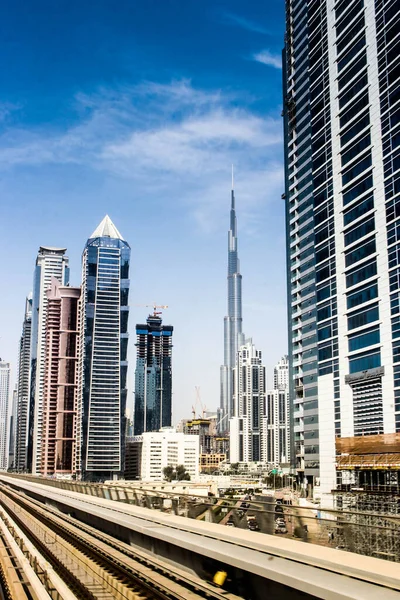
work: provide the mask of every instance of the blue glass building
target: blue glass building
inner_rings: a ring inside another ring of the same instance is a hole
[[[284,62],[284,107],[286,182],[287,263],[289,328],[290,386],[294,439],[292,459],[301,482],[318,487],[321,495],[340,485],[357,487],[354,473],[337,467],[336,453],[340,445],[339,438],[393,434],[400,431],[400,134],[399,84],[400,80],[399,2],[388,0],[287,0]]]
[[[146,324],[138,324],[136,328],[137,342],[137,359],[135,375],[135,401],[134,424],[134,435],[140,435],[144,432],[157,431],[162,427],[172,426],[172,339],[173,327],[169,325],[162,325],[162,320],[156,313],[148,317]]]
[[[82,257],[82,291],[79,384],[76,469],[82,478],[93,480],[113,479],[123,472],[125,439],[128,326],[128,308],[130,248],[107,215],[87,241]]]

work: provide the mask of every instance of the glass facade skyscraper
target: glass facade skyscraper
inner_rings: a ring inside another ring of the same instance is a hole
[[[79,352],[77,436],[76,463],[78,475],[86,479],[99,480],[117,477],[122,473],[124,461],[125,433],[126,386],[127,372],[129,270],[130,256],[130,246],[122,237],[107,215],[87,241],[82,258],[82,281]]]
[[[391,0],[287,0],[284,63],[284,99],[289,335],[291,401],[294,436],[292,459],[301,480],[320,486],[321,493],[328,493],[341,479],[335,468],[336,438],[400,432],[400,191],[399,16],[400,4]]]
[[[228,232],[228,270],[227,281],[228,303],[228,314],[224,319],[224,363],[220,369],[220,400],[219,423],[219,431],[228,431],[229,420],[234,414],[233,389],[233,372],[236,362],[238,348],[245,342],[242,330],[242,276],[240,273],[240,262],[238,256],[237,221],[236,216],[234,188],[232,179],[230,221],[230,228]]]
[[[134,422],[134,435],[140,435],[144,432],[158,431],[161,427],[170,427],[172,423],[172,341],[173,327],[169,325],[163,325],[162,320],[156,313],[148,317],[146,324],[140,324],[136,325],[137,346],[137,358],[135,376],[135,399]]]
[[[32,293],[26,298],[24,318],[22,328],[22,334],[20,339],[18,363],[17,403],[15,453],[15,470],[19,472],[27,470],[28,418],[30,383],[31,338],[32,316]]]

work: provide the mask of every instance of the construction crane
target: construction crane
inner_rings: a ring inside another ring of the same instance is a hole
[[[154,303],[152,304],[135,304],[132,306],[141,307],[149,307],[153,309],[153,316],[156,316],[162,314],[162,311],[158,311],[157,313],[157,309],[167,309],[168,307],[168,305],[157,305]]]
[[[192,411],[193,419],[197,418],[196,417],[196,408],[199,406],[201,410],[201,415],[200,417],[200,413],[198,418],[205,419],[207,410],[206,406],[202,404],[200,393],[200,386],[195,386],[196,398],[194,405],[192,405]]]

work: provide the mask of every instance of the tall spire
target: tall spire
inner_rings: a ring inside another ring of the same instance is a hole
[[[106,215],[98,226],[92,234],[89,239],[97,238],[102,237],[108,237],[123,240],[123,238],[118,230],[108,215]]]
[[[236,363],[236,357],[238,348],[243,344],[244,338],[242,331],[242,277],[240,273],[240,262],[238,257],[237,242],[237,223],[235,205],[233,164],[232,167],[231,206],[230,213],[230,227],[228,233],[228,262],[227,285],[228,313],[224,320],[224,363],[221,367],[221,388],[220,411],[220,423],[219,427],[220,431],[227,431],[229,425],[228,420],[232,415],[233,407],[233,369]]]

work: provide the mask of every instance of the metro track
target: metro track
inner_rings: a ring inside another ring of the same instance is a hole
[[[390,562],[274,536],[223,527],[135,506],[131,504],[98,497],[96,493],[81,493],[0,475],[0,488],[32,503],[35,511],[42,509],[60,519],[62,526],[75,517],[70,523],[78,529],[78,536],[86,532],[94,537],[94,545],[105,543],[110,550],[121,552],[123,558],[133,557],[136,567],[140,561],[154,575],[164,575],[169,582],[177,576],[181,596],[164,590],[164,598],[239,598],[263,599],[267,597],[302,599],[306,597],[334,600],[373,600],[380,595],[388,600],[400,600],[400,579],[397,565]],[[217,570],[229,573],[225,591],[208,583]],[[154,599],[157,587],[151,584]]]
[[[131,600],[163,599],[194,600],[201,598],[236,600],[238,596],[224,591],[182,570],[170,565],[143,551],[135,549],[123,542],[52,508],[4,485],[0,485],[0,503],[21,528],[24,533],[41,552],[78,598],[103,599],[113,598]]]

